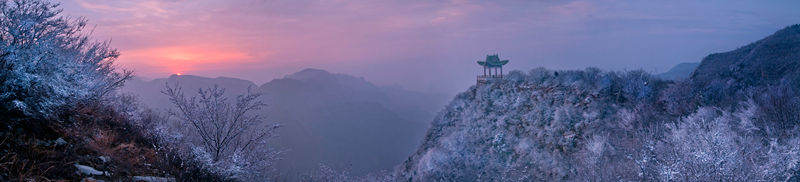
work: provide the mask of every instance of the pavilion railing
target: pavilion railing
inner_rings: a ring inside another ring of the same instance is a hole
[[[500,75],[478,75],[477,78],[477,84],[480,85],[484,84],[489,81],[496,80],[500,80],[504,77]]]
[[[499,79],[504,78],[500,75],[478,75],[477,78],[479,80],[488,80]]]

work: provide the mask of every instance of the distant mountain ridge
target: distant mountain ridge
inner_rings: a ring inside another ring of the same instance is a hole
[[[155,79],[151,81],[135,80],[128,83],[123,90],[139,95],[142,103],[150,107],[165,110],[172,107],[166,96],[159,92],[167,85],[180,85],[186,94],[194,94],[200,88],[205,88],[216,85],[227,90],[225,94],[231,97],[250,91],[262,94],[261,99],[268,106],[260,112],[268,121],[281,123],[285,126],[279,129],[275,143],[277,148],[287,149],[283,160],[278,161],[277,169],[286,174],[292,174],[315,170],[320,163],[339,168],[349,168],[354,175],[390,169],[411,154],[422,138],[437,109],[442,106],[447,98],[442,95],[410,91],[397,87],[385,87],[377,86],[363,79],[343,74],[332,73],[319,69],[305,69],[258,86],[248,80],[224,77],[210,78],[188,75],[173,75],[167,78]]]
[[[697,67],[700,63],[692,62],[694,63],[681,63],[673,67],[669,70],[665,72],[658,74],[655,75],[656,77],[667,80],[679,80],[688,78]]]
[[[138,78],[134,78],[126,82],[125,86],[121,88],[121,91],[135,94],[140,96],[139,98],[141,102],[150,107],[159,110],[172,108],[172,104],[169,101],[167,96],[161,93],[167,85],[172,86],[180,86],[184,92],[195,94],[199,88],[206,88],[215,85],[226,89],[226,95],[233,96],[247,92],[247,88],[257,89],[257,86],[253,82],[241,79],[226,77],[209,78],[190,75],[172,75],[166,78],[159,78],[148,81]]]

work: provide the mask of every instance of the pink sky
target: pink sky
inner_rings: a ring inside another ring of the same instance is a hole
[[[474,62],[488,54],[499,53],[503,59],[512,59],[508,69],[526,70],[540,66],[557,69],[580,69],[591,66],[607,69],[644,69],[648,71],[663,71],[680,62],[696,62],[709,53],[729,50],[758,39],[788,25],[800,22],[800,13],[791,7],[799,7],[796,1],[757,3],[718,1],[677,1],[670,4],[608,0],[604,1],[514,1],[492,2],[460,0],[425,1],[394,1],[342,0],[314,1],[231,0],[225,1],[195,0],[68,0],[61,3],[67,15],[87,17],[94,27],[94,35],[99,40],[110,40],[122,53],[119,64],[136,72],[138,76],[154,78],[180,73],[213,77],[220,76],[239,77],[261,83],[309,67],[361,76],[379,84],[397,84],[417,90],[449,92],[462,89],[474,82],[473,75],[481,71]]]

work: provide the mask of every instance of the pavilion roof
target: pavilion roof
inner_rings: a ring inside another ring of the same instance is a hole
[[[487,55],[486,60],[484,61],[478,61],[478,64],[482,66],[493,67],[501,67],[509,62],[509,60],[501,60],[499,59],[499,55],[495,54],[493,55]]]

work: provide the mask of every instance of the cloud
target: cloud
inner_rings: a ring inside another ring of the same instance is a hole
[[[481,6],[472,2],[461,0],[454,0],[446,3],[435,12],[435,17],[430,20],[430,22],[436,25],[456,21],[463,21],[465,17],[471,16],[474,12],[475,13],[479,12],[482,8]]]
[[[84,8],[93,11],[97,12],[110,13],[124,13],[132,15],[137,18],[143,18],[151,16],[162,17],[166,17],[168,13],[165,7],[166,5],[164,2],[156,0],[149,0],[127,1],[114,1],[90,2],[86,0],[76,0],[79,5]]]
[[[548,8],[548,10],[561,17],[567,16],[574,17],[584,17],[591,13],[593,9],[592,4],[591,2],[587,1],[574,1],[561,5],[551,6],[553,7]]]

